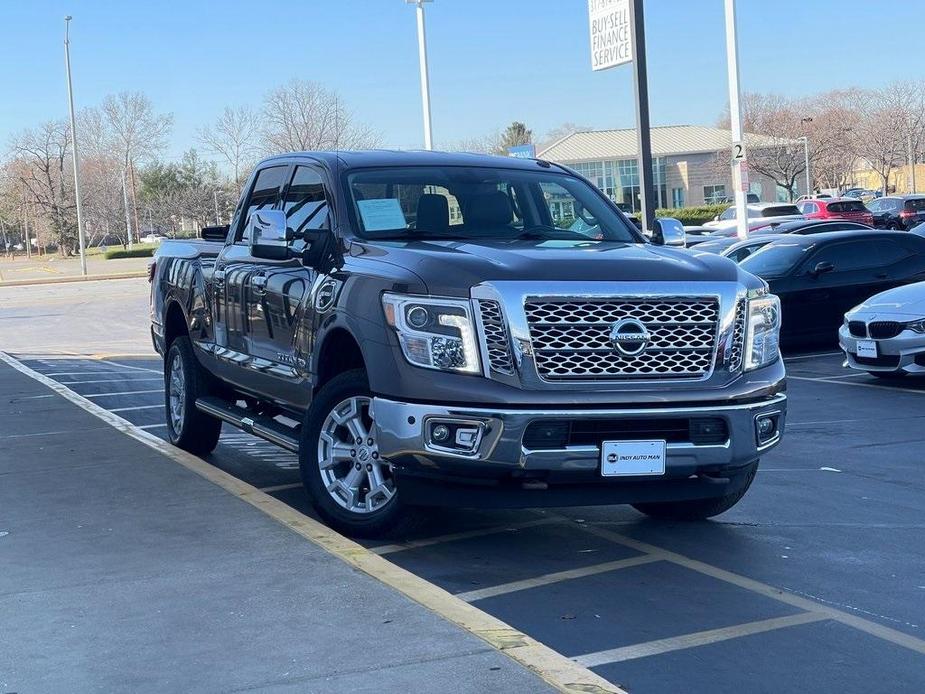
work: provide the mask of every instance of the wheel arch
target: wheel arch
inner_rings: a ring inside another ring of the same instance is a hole
[[[189,335],[189,329],[186,315],[179,301],[175,300],[169,300],[164,316],[164,345],[165,353],[169,351],[171,343],[178,337],[185,335]]]
[[[314,391],[316,392],[332,379],[340,374],[350,370],[360,368],[365,369],[367,363],[359,342],[352,332],[343,326],[338,326],[329,330],[321,337],[316,353]]]

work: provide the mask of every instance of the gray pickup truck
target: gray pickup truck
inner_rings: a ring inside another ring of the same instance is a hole
[[[674,248],[680,224],[663,220],[649,240],[594,186],[564,166],[548,162],[466,154],[379,152],[294,153],[262,161],[249,179],[229,227],[204,228],[201,240],[163,242],[154,259],[151,294],[152,338],[165,363],[167,426],[172,443],[200,455],[213,450],[224,422],[298,453],[304,485],[318,513],[331,525],[354,535],[381,535],[404,523],[421,505],[531,507],[628,503],[651,517],[703,519],[728,510],[744,495],[755,475],[760,455],[780,442],[786,415],[785,372],[778,348],[780,305],[764,283],[721,256]]]

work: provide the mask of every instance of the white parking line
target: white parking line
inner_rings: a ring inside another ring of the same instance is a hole
[[[124,383],[129,382],[133,383],[149,381],[163,381],[163,378],[159,377],[157,378],[134,378],[127,381],[123,378],[119,379],[103,379],[79,381],[58,381],[62,385],[80,385],[85,384],[106,383],[115,382]]]
[[[107,393],[90,394],[83,396],[89,398],[98,398],[110,396],[119,396],[143,394],[163,393],[163,388],[158,389],[129,391],[123,391]]]
[[[78,371],[73,371],[57,372],[45,373],[43,374],[49,377],[72,376],[87,375],[105,375],[122,374],[122,371],[106,370],[85,369]]]
[[[152,424],[148,425],[138,426],[138,428],[144,430],[148,430],[158,428],[166,428],[166,423],[160,423],[156,424]]]
[[[822,357],[840,355],[844,354],[840,351],[830,351],[832,352],[815,353],[813,354],[799,355],[791,357],[787,357],[783,360],[786,362],[817,358]]]
[[[887,386],[874,383],[859,383],[834,380],[829,377],[816,378],[788,375],[788,379],[814,382],[845,386],[869,388],[915,394],[925,395],[925,390],[919,390],[894,386]]]
[[[164,407],[163,403],[153,405],[135,406],[119,408],[110,409],[109,411],[114,413],[121,412],[133,411],[151,409],[159,409]]]
[[[820,612],[804,612],[794,615],[774,618],[704,631],[591,653],[575,657],[575,661],[589,668],[607,664],[625,661],[714,643],[744,636],[831,619],[827,614]]]
[[[551,584],[618,570],[658,561],[662,558],[656,554],[647,554],[619,560],[542,575],[530,578],[457,594],[458,598],[470,602]]]

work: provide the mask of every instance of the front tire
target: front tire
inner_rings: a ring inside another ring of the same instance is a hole
[[[379,456],[374,425],[370,410],[372,399],[365,370],[356,369],[338,375],[322,387],[308,411],[303,424],[299,455],[301,476],[314,508],[328,525],[349,535],[361,537],[381,537],[406,526],[412,517],[411,510],[401,502],[391,467]]]
[[[211,453],[217,445],[221,430],[222,422],[198,410],[195,405],[195,400],[209,392],[209,376],[195,358],[190,340],[186,335],[174,339],[165,359],[165,403],[168,438],[173,445],[197,455],[205,455]]]
[[[689,500],[674,502],[661,502],[633,504],[634,508],[644,514],[656,519],[665,520],[695,521],[710,518],[721,514],[735,506],[742,498],[751,486],[757,471],[758,464],[754,463],[749,471],[744,474],[744,479],[733,481],[734,488],[730,493],[714,498]]]

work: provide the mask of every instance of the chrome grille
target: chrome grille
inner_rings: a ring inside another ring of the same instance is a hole
[[[710,371],[718,326],[719,307],[717,298],[666,297],[657,299],[623,297],[608,299],[530,299],[524,305],[537,369],[540,376],[547,380],[602,378],[641,378],[704,377]],[[643,353],[633,356],[626,356],[616,351],[609,338],[611,325],[628,317],[644,324],[651,340]]]
[[[499,302],[492,300],[479,300],[479,306],[481,319],[484,333],[489,365],[492,370],[500,373],[509,375],[513,373],[513,368],[509,338],[503,314]]]
[[[744,349],[746,310],[746,302],[743,300],[737,303],[732,342],[727,363],[728,369],[732,372],[737,372],[742,366],[742,362]]]

